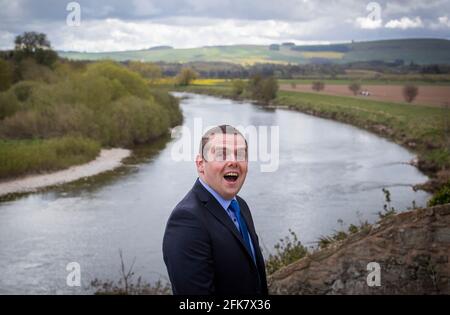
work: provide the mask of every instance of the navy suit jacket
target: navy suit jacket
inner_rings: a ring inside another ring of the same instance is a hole
[[[256,265],[251,254],[245,245],[241,235],[226,212],[212,194],[207,191],[198,179],[193,187],[175,208],[168,220],[163,241],[163,256],[168,272],[174,294],[227,295],[268,295],[264,260],[259,246],[259,242],[249,208],[245,201],[236,195],[243,217],[247,225],[254,247],[256,259]]]

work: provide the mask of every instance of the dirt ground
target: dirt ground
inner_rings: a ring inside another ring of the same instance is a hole
[[[447,103],[450,107],[450,86],[418,86],[419,90],[419,94],[412,103],[413,104],[436,106],[440,107],[445,105]],[[359,95],[355,97],[359,98],[393,102],[405,102],[403,95],[403,86],[399,85],[362,85],[361,89],[369,92],[371,96],[365,96]],[[325,89],[320,92],[313,91],[310,84],[297,84],[295,89],[289,84],[280,84],[280,90],[318,93],[330,95],[349,96],[354,96],[353,93],[349,89],[347,85],[329,85],[325,84]]]

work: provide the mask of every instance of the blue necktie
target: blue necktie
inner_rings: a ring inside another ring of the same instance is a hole
[[[234,199],[233,199],[230,204],[229,208],[235,215],[237,219],[240,229],[241,234],[243,238],[245,244],[248,249],[248,250],[252,256],[252,257],[255,262],[255,258],[251,249],[250,240],[248,230],[244,219],[242,218],[240,208],[238,202]]]

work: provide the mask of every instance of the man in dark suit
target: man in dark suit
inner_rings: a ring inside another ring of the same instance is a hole
[[[199,177],[192,188],[173,211],[167,223],[163,243],[163,255],[174,294],[231,295],[264,295],[268,294],[264,260],[259,246],[259,242],[249,208],[245,201],[237,195],[245,180],[248,168],[248,150],[247,141],[237,129],[226,124],[208,130],[202,138],[199,154],[195,160]]]

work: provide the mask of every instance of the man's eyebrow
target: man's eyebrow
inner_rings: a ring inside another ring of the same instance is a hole
[[[219,145],[214,145],[214,148],[227,148],[231,147],[240,148],[246,148],[246,145],[236,145],[232,144],[226,145],[225,146],[221,144]]]
[[[245,149],[246,151],[247,147],[245,146],[235,146],[231,145],[227,146],[217,145],[219,146],[213,146],[214,150],[224,150],[224,149],[228,150],[232,149],[237,150]]]

